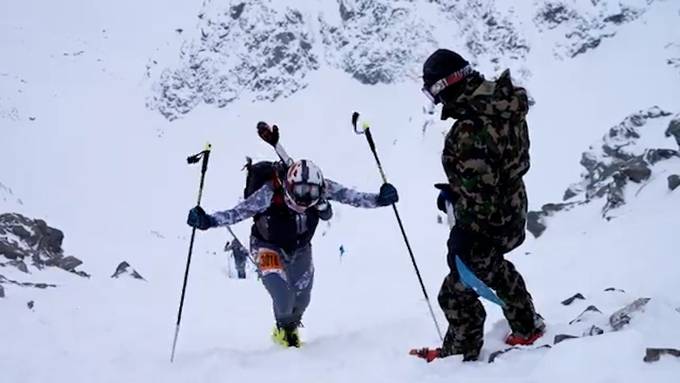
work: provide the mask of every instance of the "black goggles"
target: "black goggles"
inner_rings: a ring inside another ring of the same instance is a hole
[[[302,183],[300,184],[295,184],[289,187],[289,193],[293,198],[296,203],[302,206],[310,206],[316,203],[320,199],[321,195],[321,189],[319,185],[313,184]]]
[[[433,84],[429,86],[423,86],[422,91],[426,96],[432,103],[437,104],[441,102],[441,100],[438,96],[445,88],[451,85],[455,84],[459,82],[469,75],[473,71],[470,65],[468,65],[463,68],[453,73],[448,76],[437,81]]]

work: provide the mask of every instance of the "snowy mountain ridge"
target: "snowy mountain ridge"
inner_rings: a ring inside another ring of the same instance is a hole
[[[177,65],[162,69],[147,105],[171,120],[188,113],[201,103],[225,107],[238,98],[272,101],[295,93],[309,85],[309,74],[323,66],[338,68],[364,84],[386,84],[419,78],[422,61],[438,46],[449,46],[459,51],[476,66],[497,72],[509,66],[522,77],[530,76],[526,56],[545,38],[555,43],[551,48],[556,58],[569,59],[594,49],[607,39],[613,37],[621,26],[639,19],[654,4],[654,0],[600,1],[575,0],[565,1],[536,1],[522,12],[532,14],[531,21],[522,19],[515,8],[502,1],[474,0],[445,1],[329,0],[306,4],[265,0],[245,2],[233,1],[227,4],[205,0],[198,16],[197,37],[187,39],[182,47]]]

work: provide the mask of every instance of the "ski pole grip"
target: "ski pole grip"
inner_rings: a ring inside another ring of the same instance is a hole
[[[203,158],[202,166],[202,170],[201,168],[202,173],[206,173],[208,164],[209,157],[212,147],[210,143],[206,143],[205,149],[202,153],[202,160]]]

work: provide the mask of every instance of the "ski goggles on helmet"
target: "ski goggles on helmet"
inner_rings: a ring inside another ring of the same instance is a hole
[[[302,183],[297,183],[293,184],[287,185],[286,190],[288,196],[292,201],[296,205],[304,210],[318,203],[321,196],[321,188],[318,184]],[[299,209],[293,209],[297,211]]]
[[[459,70],[453,73],[448,76],[437,81],[433,84],[429,86],[423,86],[422,91],[425,95],[432,103],[437,104],[441,102],[441,100],[438,96],[446,87],[450,86],[459,82],[469,75],[473,71],[470,65],[466,65],[466,66]]]

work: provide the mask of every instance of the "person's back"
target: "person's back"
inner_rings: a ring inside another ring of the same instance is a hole
[[[486,81],[480,75],[472,74],[463,91],[454,101],[445,105],[442,111],[442,117],[451,117],[457,120],[447,135],[442,156],[443,165],[453,191],[457,198],[455,203],[456,221],[472,230],[493,238],[506,252],[520,245],[524,241],[527,206],[526,192],[522,178],[529,169],[529,137],[525,118],[528,111],[528,100],[525,89],[514,87],[507,69],[496,81]]]

